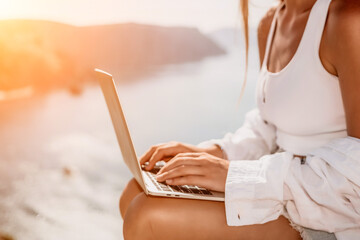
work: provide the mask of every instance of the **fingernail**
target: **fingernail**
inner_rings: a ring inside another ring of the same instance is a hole
[[[165,181],[167,182],[166,183],[169,185],[174,181],[170,179]]]
[[[161,173],[160,175],[156,176],[157,181],[158,180],[162,178],[163,176]]]

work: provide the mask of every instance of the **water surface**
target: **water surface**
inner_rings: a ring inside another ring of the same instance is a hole
[[[81,96],[72,96],[66,91],[58,91],[45,96],[1,103],[0,136],[0,232],[7,233],[19,240],[61,240],[66,239],[77,240],[120,239],[122,235],[122,222],[118,209],[118,200],[121,192],[131,175],[123,163],[105,103],[99,87],[94,85],[86,87]],[[236,130],[242,123],[245,112],[256,106],[254,94],[258,65],[256,58],[251,58],[248,83],[245,96],[238,108],[237,103],[243,77],[243,60],[238,47],[231,47],[227,55],[206,59],[200,62],[167,66],[155,73],[133,82],[119,85],[118,90],[137,154],[141,154],[153,144],[175,140],[195,144],[207,139],[222,137],[226,132]]]

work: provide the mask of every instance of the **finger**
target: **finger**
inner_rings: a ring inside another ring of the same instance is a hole
[[[195,157],[199,154],[197,153],[189,152],[187,153],[180,153],[165,157],[162,158],[161,161],[167,162],[171,160],[172,159],[177,156],[191,157]],[[183,150],[182,148],[181,150]]]
[[[171,157],[175,156],[180,150],[178,147],[174,147],[165,145],[166,146],[162,146],[156,149],[148,162],[149,162],[148,167],[147,165],[146,170],[151,170],[158,161]]]
[[[197,166],[187,165],[183,165],[163,173],[157,176],[156,179],[157,181],[162,182],[166,181],[168,179],[178,178],[179,177],[193,175],[206,175],[206,168],[201,167]]]
[[[165,162],[168,162],[176,157],[181,158],[195,158],[199,156],[199,153],[194,153],[190,152],[192,153],[179,153],[173,156],[167,157],[162,158],[161,160]]]
[[[164,144],[157,144],[159,145],[154,145],[149,148],[140,158],[140,163],[142,166],[145,162],[149,161],[150,158],[157,149],[159,147],[163,145]]]
[[[198,157],[204,153],[194,152],[182,152],[177,154],[176,153],[175,157],[194,157],[192,158]]]
[[[166,163],[164,167],[162,167],[158,174],[159,175],[170,170],[183,165],[197,166],[202,165],[202,162],[198,159],[200,158],[186,157],[175,157]]]
[[[166,162],[170,161],[173,157],[163,157],[165,158],[161,159],[162,161]]]
[[[202,176],[194,175],[189,175],[191,176],[187,176],[170,179],[166,180],[166,184],[171,185],[192,185],[200,187],[204,187],[206,188],[209,182],[206,177]]]

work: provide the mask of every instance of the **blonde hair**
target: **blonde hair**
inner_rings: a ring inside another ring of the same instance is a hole
[[[248,0],[240,0],[239,6],[239,10],[241,11],[243,26],[244,35],[245,41],[245,69],[244,78],[239,98],[238,103],[239,104],[243,96],[247,80],[248,65],[249,45],[249,25],[248,21],[249,13],[249,4]]]

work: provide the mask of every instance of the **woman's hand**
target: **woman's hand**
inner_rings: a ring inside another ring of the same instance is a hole
[[[153,146],[142,156],[140,158],[140,164],[142,165],[148,162],[148,164],[145,169],[150,171],[155,165],[157,161],[163,161],[167,162],[178,154],[181,153],[194,153],[205,152],[219,157],[223,156],[222,150],[218,146],[214,145],[207,148],[200,148],[196,146],[188,144],[177,142],[170,142]]]
[[[161,182],[165,182],[170,185],[194,185],[216,191],[223,192],[225,191],[225,186],[229,165],[229,161],[224,159],[219,158],[207,153],[180,153],[173,158],[158,172],[157,177],[157,181]]]

